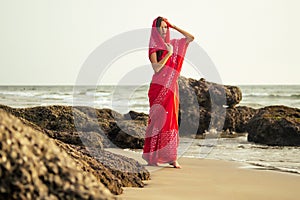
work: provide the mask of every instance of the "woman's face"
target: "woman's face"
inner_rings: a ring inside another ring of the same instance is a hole
[[[159,26],[159,31],[163,39],[164,38],[165,39],[167,31],[167,25],[165,21],[162,21],[160,27]]]

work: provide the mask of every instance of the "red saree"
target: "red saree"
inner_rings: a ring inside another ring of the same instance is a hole
[[[177,150],[179,142],[178,129],[179,96],[178,85],[177,80],[179,76],[188,44],[186,38],[176,39],[170,40],[169,26],[166,37],[165,42],[164,42],[157,29],[156,26],[156,18],[153,23],[152,28],[149,46],[149,58],[152,53],[163,49],[162,58],[168,53],[164,43],[170,43],[173,47],[173,54],[168,60],[163,68],[152,76],[152,79],[148,93],[150,108],[148,125],[146,132],[143,153],[143,158],[151,165],[155,165],[159,163],[171,163],[177,160]]]

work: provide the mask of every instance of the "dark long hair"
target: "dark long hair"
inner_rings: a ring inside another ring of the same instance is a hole
[[[158,17],[156,21],[156,25],[157,29],[159,29],[161,25],[161,23],[163,20],[163,18],[162,17]],[[163,53],[163,50],[158,50],[156,53],[157,57],[157,61],[160,61]]]

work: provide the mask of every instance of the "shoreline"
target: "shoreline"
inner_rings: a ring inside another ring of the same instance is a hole
[[[175,169],[167,165],[162,165],[158,167],[145,166],[151,172],[151,181],[145,181],[145,188],[124,188],[124,192],[120,197],[127,200],[142,199],[201,199],[240,199],[281,199],[298,199],[300,192],[298,189],[300,185],[300,176],[297,174],[283,172],[271,170],[254,168],[249,168],[248,164],[244,164],[239,162],[209,159],[188,158],[182,157],[178,159],[183,169]]]
[[[234,166],[235,164],[237,168],[249,170],[254,170],[270,172],[279,173],[290,175],[300,176],[300,174],[298,171],[294,171],[290,169],[286,169],[277,167],[260,165],[261,164],[255,163],[248,163],[243,161],[235,160],[228,160],[212,158],[198,158],[187,156],[180,156],[178,159],[180,165],[180,160],[183,159],[183,160],[187,159],[204,160],[232,163]],[[150,172],[151,172],[162,169],[163,168],[170,167],[170,165],[168,164],[161,164],[158,166],[148,166],[146,161],[144,160],[139,152],[128,149],[114,148],[105,148],[107,151],[124,156],[131,158],[137,161],[141,164],[145,166],[146,169]],[[300,182],[299,185],[300,187]]]
[[[178,157],[178,160],[182,159],[181,158],[205,160],[211,160],[225,162],[236,163],[241,168],[256,170],[265,171],[271,171],[280,173],[284,173],[293,175],[300,176],[300,171],[296,169],[290,168],[281,167],[273,166],[266,164],[258,162],[251,161],[247,162],[247,161],[231,159],[232,160],[226,159],[222,159],[210,157],[195,157],[186,155],[182,155]],[[146,167],[149,171],[150,172],[154,170],[153,167],[149,167],[144,159],[142,159],[141,152],[130,149],[112,148],[105,149],[113,153],[123,155],[130,158],[136,160],[143,165],[147,166]],[[167,167],[170,165],[166,164],[162,164],[159,166],[163,167]]]
[[[143,181],[145,185],[144,188],[137,188],[123,187],[124,191],[119,197],[126,200],[153,199],[164,199],[168,200],[181,199],[203,199],[208,200],[231,199],[255,199],[260,200],[270,199],[274,200],[291,199],[291,200],[298,199],[300,192],[298,189],[300,185],[300,178],[299,174],[275,170],[271,170],[263,167],[251,165],[251,164],[238,161],[221,160],[206,158],[194,158],[180,157],[178,160],[183,169],[175,169],[168,164],[164,164],[157,167],[151,166],[146,166],[147,163],[142,159],[139,153],[128,150],[109,148],[108,151],[132,158],[144,165],[151,175],[151,180],[147,181]]]

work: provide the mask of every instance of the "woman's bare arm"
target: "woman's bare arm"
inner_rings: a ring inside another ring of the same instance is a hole
[[[194,40],[194,36],[186,31],[174,25],[173,24],[173,29],[177,30],[179,32],[184,35],[187,39],[187,42],[192,42]]]
[[[165,18],[164,19],[164,20],[169,26],[170,27],[176,30],[182,34],[187,38],[187,42],[192,42],[194,40],[194,36],[186,31],[172,24]]]
[[[156,52],[153,52],[150,56],[150,60],[152,64],[152,66],[154,70],[156,73],[160,71],[165,65],[167,61],[171,56],[173,53],[173,49],[171,44],[168,44],[167,46],[168,52],[158,63],[157,59],[157,55]]]

